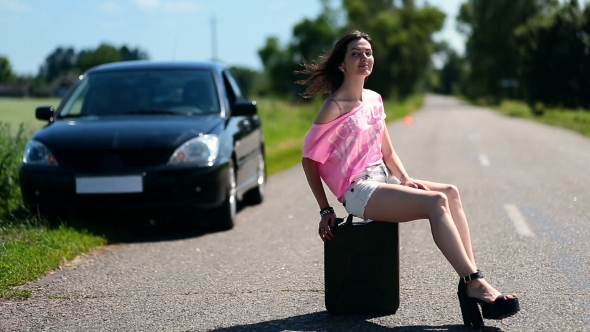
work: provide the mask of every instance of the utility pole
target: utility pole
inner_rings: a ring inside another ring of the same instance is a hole
[[[212,15],[211,20],[211,37],[212,57],[212,61],[216,61],[218,60],[217,55],[217,48],[216,23],[216,19],[214,15]]]

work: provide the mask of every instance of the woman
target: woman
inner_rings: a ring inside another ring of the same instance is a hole
[[[435,243],[460,277],[458,295],[465,325],[479,326],[483,324],[477,303],[481,305],[484,318],[501,319],[515,314],[519,309],[518,298],[514,295],[503,295],[485,281],[474,260],[469,231],[458,190],[455,186],[413,179],[407,173],[393,147],[384,121],[385,117],[382,100],[379,94],[362,87],[373,69],[372,39],[366,34],[358,31],[352,31],[341,38],[330,53],[319,57],[314,64],[303,62],[304,70],[298,72],[311,75],[308,79],[296,82],[308,86],[303,97],[312,97],[318,94],[329,94],[305,139],[302,164],[310,187],[320,207],[319,235],[324,242],[331,240],[334,236],[330,229],[335,223],[334,209],[329,206],[322,184],[322,179],[348,212],[360,218],[396,223],[428,218]]]

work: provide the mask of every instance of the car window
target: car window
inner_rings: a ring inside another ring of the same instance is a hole
[[[86,96],[88,89],[88,80],[83,80],[76,88],[67,100],[62,110],[67,107],[69,110],[68,114],[73,115],[81,115],[82,111],[83,102]]]
[[[237,82],[231,73],[231,72],[228,71],[226,72],[228,80],[237,99],[243,99],[244,97],[238,84],[237,83]]]
[[[59,114],[60,117],[68,116],[142,114],[152,114],[156,112],[168,112],[172,114],[211,114],[221,112],[218,97],[212,73],[208,70],[164,69],[137,70],[89,73],[73,92],[65,103]]]
[[[233,105],[236,100],[236,95],[234,92],[230,82],[229,81],[227,77],[226,72],[223,72],[223,77],[224,87],[226,91],[226,95],[230,105]]]
[[[236,81],[233,77],[229,71],[224,71],[223,74],[224,85],[227,92],[227,96],[231,105],[232,104],[237,100],[242,99],[244,99],[244,97]]]

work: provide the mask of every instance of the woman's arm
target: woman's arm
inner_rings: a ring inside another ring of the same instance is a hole
[[[318,170],[317,162],[311,159],[303,157],[302,164],[309,186],[311,189],[321,210],[329,207],[329,205]],[[334,235],[331,231],[331,227],[334,227],[336,223],[336,215],[333,213],[327,213],[321,216],[319,233],[323,242],[333,239]]]
[[[319,206],[320,210],[325,208],[329,206],[329,205],[322,182],[318,171],[317,162],[311,159],[303,157],[302,164],[309,186],[313,193]]]

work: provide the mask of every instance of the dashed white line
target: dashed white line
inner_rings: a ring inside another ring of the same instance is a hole
[[[534,237],[534,234],[531,228],[516,205],[510,204],[504,204],[504,208],[509,217],[513,223],[516,231],[518,234],[527,237]]]
[[[479,157],[480,162],[482,166],[487,167],[491,164],[490,163],[488,157],[484,154],[480,154]]]

